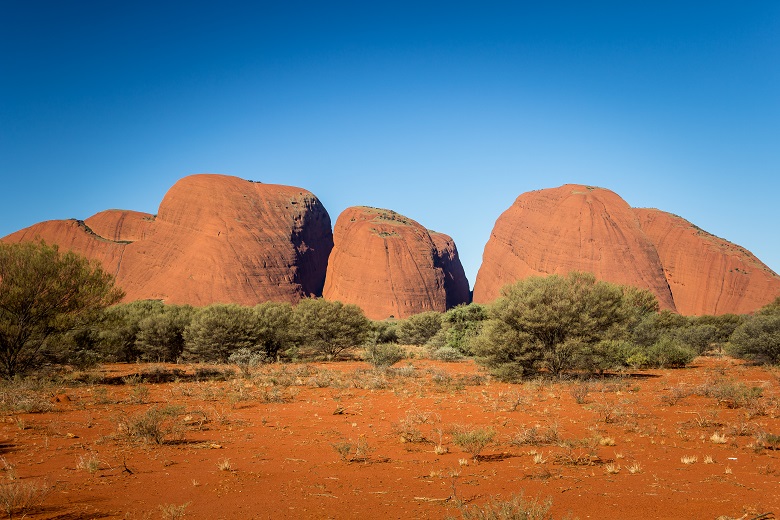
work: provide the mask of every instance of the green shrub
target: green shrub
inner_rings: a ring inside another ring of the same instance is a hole
[[[759,363],[776,365],[780,363],[780,313],[766,312],[757,314],[747,319],[743,324],[736,328],[731,338],[728,351],[731,355]]]
[[[364,354],[364,360],[377,368],[386,368],[404,359],[405,353],[403,349],[396,344],[386,343],[372,343],[366,346]]]
[[[124,294],[120,289],[115,287],[113,277],[102,269],[98,263],[72,252],[60,253],[57,246],[30,242],[13,244],[0,242],[0,376],[8,378],[39,368],[42,364],[41,352],[54,340],[61,335],[79,328],[96,319],[103,309],[118,302]]]
[[[377,343],[398,343],[398,335],[397,333],[398,321],[393,319],[386,319],[388,320],[376,321],[372,321],[371,324],[371,333],[370,331],[371,340]]]
[[[183,425],[178,419],[184,410],[182,406],[169,405],[161,408],[154,406],[141,413],[131,416],[120,416],[118,428],[129,440],[140,440],[147,443],[163,444],[171,440],[178,440],[183,434]]]
[[[254,307],[253,311],[256,319],[256,349],[260,351],[270,360],[277,360],[294,346],[294,337],[291,331],[293,311],[291,304],[276,302],[265,302]]]
[[[487,366],[498,378],[524,377],[544,369],[557,377],[570,370],[587,368],[591,363],[587,354],[602,341],[622,337],[629,325],[654,312],[658,304],[650,292],[599,281],[592,274],[573,272],[566,276],[531,277],[505,287],[500,298],[489,307],[490,319],[485,322],[474,346],[479,361]]]
[[[674,335],[678,330],[683,329],[688,326],[688,319],[685,317],[668,310],[664,310],[656,313],[649,313],[645,315],[631,328],[632,342],[637,345],[648,347],[658,342],[663,335]]]
[[[483,323],[488,317],[487,309],[481,305],[473,303],[466,305],[461,305],[448,310],[442,317],[442,325],[440,331],[427,343],[432,351],[445,347],[459,351],[463,355],[472,355],[474,341],[481,329]]]
[[[696,352],[677,339],[669,336],[662,336],[656,343],[649,348],[647,352],[648,358],[648,365],[657,368],[675,368],[684,367],[696,357]]]
[[[251,369],[269,360],[265,353],[254,351],[248,348],[241,348],[231,353],[228,359],[229,363],[237,365],[241,371],[243,376],[247,378],[251,375]]]
[[[692,324],[694,325],[679,329],[675,336],[679,340],[694,350],[698,355],[702,355],[709,351],[714,344],[718,342],[718,329],[715,325],[709,324]]]
[[[252,308],[231,304],[215,304],[203,308],[196,312],[191,321],[184,331],[185,346],[184,355],[187,359],[197,361],[226,363],[231,353],[240,349],[254,349],[258,340],[258,327],[256,315]]]
[[[315,357],[334,358],[344,351],[363,344],[367,340],[370,329],[370,322],[359,307],[351,304],[347,305],[337,301],[332,302],[320,298],[318,299],[304,299],[294,307],[291,322],[294,336],[299,346],[301,355]]]
[[[438,333],[442,325],[442,314],[434,311],[429,311],[410,316],[404,320],[398,321],[397,334],[399,343],[407,345],[423,345],[426,343]]]
[[[191,322],[195,310],[190,306],[166,305],[154,313],[140,320],[137,325],[138,329],[136,336],[135,347],[142,361],[153,362],[175,361],[182,355],[185,346],[184,331]]]
[[[497,432],[490,428],[455,427],[452,433],[452,439],[453,443],[473,456],[471,457],[476,460],[484,449],[492,444]]]
[[[435,350],[431,355],[431,358],[434,359],[447,362],[454,362],[463,359],[463,355],[458,349],[447,346],[445,346]]]

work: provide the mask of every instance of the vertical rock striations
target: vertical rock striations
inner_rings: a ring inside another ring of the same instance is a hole
[[[716,315],[728,313],[742,314],[752,312],[774,300],[780,293],[780,277],[745,249],[708,233],[680,217],[655,209],[635,209],[642,228],[656,247],[678,311],[685,315]]]
[[[359,305],[371,319],[402,318],[424,311],[443,311],[450,306],[468,302],[468,285],[452,239],[445,235],[433,234],[415,221],[388,210],[365,207],[352,207],[345,210],[337,219],[334,231],[334,247],[328,263],[328,271],[323,294],[324,298]]]
[[[131,211],[111,210],[99,213],[84,221],[54,221],[41,223],[8,236],[3,240],[14,241],[43,239],[100,261],[109,272],[115,274],[118,285],[126,291],[126,300],[160,299],[170,303],[185,303],[201,305],[217,302],[252,304],[264,301],[297,301],[303,297],[321,294],[325,276],[327,259],[333,244],[330,218],[317,198],[308,191],[294,187],[256,183],[229,176],[204,174],[188,176],[178,181],[166,194],[156,216]]]
[[[487,303],[498,297],[503,286],[532,275],[565,274],[571,271],[585,271],[594,273],[598,279],[650,289],[657,296],[662,308],[675,310],[675,304],[654,245],[640,227],[639,219],[626,202],[611,190],[571,184],[555,188],[529,192],[519,196],[510,208],[499,217],[484,251],[483,259],[474,288],[474,302]]]

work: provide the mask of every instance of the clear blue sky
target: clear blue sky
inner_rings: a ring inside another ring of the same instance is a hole
[[[178,179],[192,173],[219,173],[309,189],[321,199],[333,219],[347,206],[368,205],[393,209],[455,239],[472,285],[495,219],[523,192],[572,182],[611,188],[635,207],[655,207],[680,215],[708,231],[750,249],[776,272],[780,270],[780,11],[779,1],[515,2],[323,2],[73,1],[1,0],[0,17],[0,237],[44,219],[87,218],[101,209],[122,208],[154,213],[166,190]]]

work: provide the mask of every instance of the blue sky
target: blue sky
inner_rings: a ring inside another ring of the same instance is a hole
[[[264,182],[300,186],[318,195],[334,221],[346,206],[367,205],[392,209],[454,238],[472,286],[495,219],[523,192],[573,182],[610,188],[635,207],[655,207],[680,215],[708,231],[750,249],[776,272],[780,270],[780,35],[780,1],[625,2],[298,2],[136,2],[3,0],[0,9],[0,237],[45,219],[84,218],[109,207],[154,212],[166,191],[177,179],[192,173],[223,173]]]

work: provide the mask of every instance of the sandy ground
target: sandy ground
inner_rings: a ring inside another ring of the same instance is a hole
[[[155,518],[246,519],[255,518],[460,518],[459,506],[478,507],[522,493],[528,499],[551,500],[554,517],[605,518],[750,518],[771,510],[780,516],[780,448],[769,434],[780,435],[780,370],[749,366],[728,358],[698,358],[690,369],[637,372],[579,382],[531,382],[515,385],[494,382],[472,362],[444,363],[417,359],[402,363],[386,372],[376,372],[363,362],[263,366],[250,376],[211,381],[194,366],[160,365],[109,365],[79,376],[83,383],[31,389],[4,388],[0,428],[0,494],[36,485],[50,489],[41,502],[14,516],[52,519]],[[488,445],[479,450],[477,435],[492,436]],[[476,448],[458,441],[470,433]],[[150,435],[143,436],[143,417]]]

